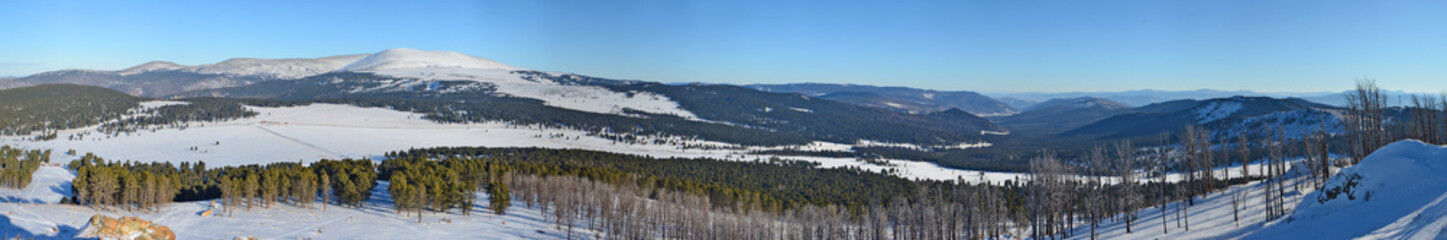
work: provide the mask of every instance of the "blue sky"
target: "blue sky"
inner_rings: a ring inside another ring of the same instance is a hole
[[[1265,91],[1332,91],[1350,89],[1355,78],[1375,77],[1383,88],[1422,92],[1447,92],[1447,1],[1346,1],[700,1],[338,1],[7,1],[0,9],[0,76],[22,76],[44,71],[73,68],[116,70],[153,60],[166,60],[188,65],[218,62],[233,57],[276,58],[311,57],[374,52],[397,47],[461,52],[527,68],[578,73],[603,77],[669,82],[771,83],[824,82],[906,86],[937,89],[1006,92],[1110,91],[1136,89],[1186,90],[1202,88]]]

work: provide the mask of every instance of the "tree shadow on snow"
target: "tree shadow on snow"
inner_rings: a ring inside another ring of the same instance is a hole
[[[67,182],[61,185],[48,187],[53,192],[62,196],[70,197],[71,193],[71,184]]]
[[[0,238],[9,239],[13,238],[16,239],[81,239],[77,237],[81,230],[73,226],[65,225],[58,225],[48,233],[39,234],[31,232],[13,224],[10,217],[5,215],[0,215]]]
[[[33,204],[40,204],[45,202],[40,199],[25,199],[19,198],[15,196],[8,196],[0,199],[0,203],[10,203]]]

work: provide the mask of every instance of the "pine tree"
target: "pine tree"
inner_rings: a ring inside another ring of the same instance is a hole
[[[131,209],[135,204],[139,203],[139,198],[144,190],[139,180],[139,177],[127,171],[121,173],[122,182],[121,199],[120,203],[127,209]]]
[[[250,211],[253,206],[256,205],[256,200],[258,192],[259,184],[259,177],[252,171],[245,171],[245,175],[242,184],[242,196],[246,203],[246,210]]]
[[[90,182],[89,178],[91,173],[90,168],[86,167],[79,169],[72,181],[72,187],[75,191],[74,198],[75,203],[79,205],[86,205],[91,202],[90,195],[91,190],[88,184]]]
[[[490,207],[496,215],[504,215],[506,210],[510,206],[511,192],[507,185],[503,183],[499,178],[488,184],[489,201]]]
[[[400,214],[409,208],[412,204],[409,198],[412,194],[410,192],[410,186],[407,181],[407,176],[403,173],[393,173],[390,179],[390,184],[388,188],[389,192],[393,198],[394,206],[398,214]]]
[[[332,188],[331,177],[324,171],[320,173],[319,179],[320,183],[319,183],[321,199],[324,211],[326,210],[326,206],[331,203],[329,201],[331,194]]]

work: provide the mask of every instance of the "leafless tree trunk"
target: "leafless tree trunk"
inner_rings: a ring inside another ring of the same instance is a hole
[[[1384,115],[1386,107],[1386,97],[1377,86],[1374,79],[1362,79],[1357,81],[1356,89],[1345,96],[1348,106],[1349,113],[1345,122],[1351,145],[1352,165],[1360,162],[1362,158],[1379,147],[1383,146],[1388,138],[1388,131]]]

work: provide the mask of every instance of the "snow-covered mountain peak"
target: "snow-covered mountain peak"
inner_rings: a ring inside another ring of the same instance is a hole
[[[355,54],[316,58],[265,59],[251,58],[232,58],[218,63],[201,65],[187,66],[165,61],[153,61],[115,72],[120,75],[129,75],[155,71],[176,71],[205,74],[212,74],[232,76],[249,76],[276,79],[296,79],[333,71],[370,55],[364,54]]]
[[[450,68],[473,69],[525,70],[484,58],[471,56],[457,52],[437,51],[426,51],[402,48],[395,48],[369,55],[340,68],[336,71],[371,72],[389,70],[415,69],[424,68]]]
[[[146,63],[122,70],[117,73],[123,75],[128,75],[152,71],[167,70],[174,70],[186,67],[172,62],[164,61],[152,61]]]
[[[368,55],[356,54],[358,55],[346,55],[309,59],[302,58],[284,59],[232,58],[219,63],[192,67],[187,69],[198,73],[209,74],[238,75],[248,75],[284,79],[300,78],[333,71]]]

